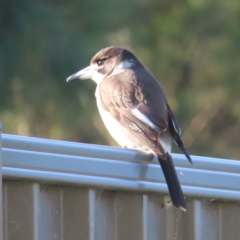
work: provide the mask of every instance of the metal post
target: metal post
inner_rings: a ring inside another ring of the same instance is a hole
[[[3,231],[2,233],[3,227],[2,228],[3,219],[2,204],[2,125],[0,121],[0,240],[3,240]]]

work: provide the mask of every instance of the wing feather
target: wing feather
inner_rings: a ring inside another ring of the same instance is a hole
[[[166,131],[168,127],[168,117],[165,99],[165,96],[159,84],[152,86],[147,83],[144,86],[139,84],[140,80],[129,70],[105,79],[102,82],[99,87],[100,98],[103,108],[107,111],[136,137],[142,140],[143,143],[158,154],[163,155],[165,153],[158,140],[160,134]],[[153,97],[151,93],[152,89],[154,92]],[[131,79],[131,81],[126,81],[126,79]],[[156,106],[156,102],[160,103]]]

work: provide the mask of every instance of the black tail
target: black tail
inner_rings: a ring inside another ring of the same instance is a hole
[[[160,164],[164,174],[168,187],[171,198],[173,203],[175,207],[180,208],[185,211],[186,209],[186,204],[182,190],[178,179],[177,174],[171,157],[168,153],[167,155],[167,159],[163,160],[160,155],[159,157],[158,155],[158,160]]]

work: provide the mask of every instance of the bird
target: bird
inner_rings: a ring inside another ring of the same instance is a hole
[[[98,110],[105,125],[110,134],[120,146],[131,149],[136,149],[144,151],[149,151],[156,154],[166,180],[172,202],[175,207],[185,211],[187,208],[186,203],[171,155],[172,142],[175,142],[185,155],[189,162],[192,163],[191,158],[181,138],[181,130],[174,114],[169,105],[165,94],[157,78],[149,72],[133,53],[125,48],[111,46],[101,50],[94,55],[90,62],[89,66],[75,73],[67,78],[67,82],[78,80],[92,79],[97,85],[95,94]]]

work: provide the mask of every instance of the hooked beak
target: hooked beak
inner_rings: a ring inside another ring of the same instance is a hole
[[[93,77],[95,73],[95,68],[94,70],[92,66],[89,66],[75,73],[67,78],[67,82],[75,80],[79,80],[92,79],[92,77]]]

